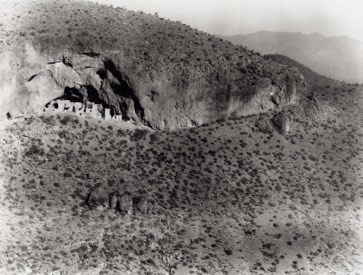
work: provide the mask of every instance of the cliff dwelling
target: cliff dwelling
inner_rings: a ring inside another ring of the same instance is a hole
[[[86,87],[82,87],[79,89],[66,87],[65,90],[64,95],[49,102],[44,106],[43,112],[48,114],[53,113],[70,112],[80,116],[91,118],[95,118],[107,120],[127,120],[123,116],[116,111],[115,108],[107,106],[107,104],[99,98],[97,96],[93,91]]]

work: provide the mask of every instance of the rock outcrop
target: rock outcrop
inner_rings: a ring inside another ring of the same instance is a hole
[[[283,110],[275,115],[272,120],[273,123],[277,130],[280,134],[285,135],[289,133],[290,127],[293,122],[293,114],[286,110]]]
[[[124,193],[118,197],[118,202],[117,206],[118,210],[122,213],[131,213],[133,208],[133,200],[131,194],[127,193]]]
[[[93,208],[102,207],[100,208],[115,210],[123,214],[132,214],[134,209],[141,212],[146,213],[148,210],[148,200],[146,196],[143,196],[132,194],[126,191],[122,192],[115,191],[110,193],[105,186],[98,186],[91,191],[88,195],[85,202],[88,207]]]
[[[86,202],[89,207],[108,207],[109,205],[109,201],[110,195],[105,189],[101,187],[97,187],[89,193],[87,197]]]
[[[90,13],[100,9],[107,13],[109,18],[122,17],[110,31],[116,42],[110,45],[88,37],[86,28],[92,25],[96,31],[102,26],[108,26],[107,22],[92,22],[80,14],[76,22],[67,20],[67,16],[60,17],[55,11],[59,8],[57,2],[48,1],[41,7],[28,6],[38,12],[23,14],[19,29],[23,36],[16,37],[17,43],[12,45],[3,52],[0,58],[0,111],[5,112],[41,113],[46,104],[59,98],[77,102],[89,102],[100,105],[111,112],[104,115],[110,118],[117,116],[121,119],[160,130],[196,126],[230,116],[238,117],[264,112],[298,102],[301,97],[305,97],[309,92],[304,77],[297,69],[275,63],[247,50],[177,23],[166,21],[154,16],[133,13],[128,11],[80,2],[69,3],[60,7],[70,13],[77,7]],[[36,21],[44,13],[47,28],[42,35],[28,36],[29,30],[37,28]],[[75,31],[85,40],[89,40],[87,45],[71,37]],[[57,32],[53,21],[60,24],[73,25]],[[147,26],[155,31],[161,29],[152,36],[143,28]],[[176,36],[177,29],[183,29],[183,40]],[[125,41],[116,41],[119,35],[116,31],[121,31]],[[181,53],[170,50],[174,46],[178,48]],[[131,30],[130,23],[134,24],[137,31]]]
[[[257,121],[256,121],[255,125],[258,130],[264,133],[270,134],[274,132],[274,126],[269,116],[267,115],[261,115]]]

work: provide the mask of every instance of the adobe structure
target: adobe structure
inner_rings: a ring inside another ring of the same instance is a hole
[[[97,104],[92,102],[87,101],[81,102],[73,102],[69,100],[59,99],[55,99],[46,104],[43,110],[43,112],[47,114],[54,113],[59,113],[70,112],[83,117],[90,118],[95,118],[107,120],[122,120],[122,115],[117,113],[113,110],[109,108],[105,107],[101,104]]]

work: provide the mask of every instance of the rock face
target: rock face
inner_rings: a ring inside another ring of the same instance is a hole
[[[273,117],[272,121],[277,130],[280,134],[284,135],[288,133],[290,129],[290,127],[293,121],[293,115],[288,111],[282,111],[278,113]]]
[[[24,22],[20,23],[22,33],[28,33],[28,28],[36,28],[35,21],[41,16],[43,7],[46,15],[53,19],[49,23],[49,33],[35,37],[20,37],[17,44],[4,51],[0,59],[0,111],[5,112],[42,113],[46,104],[59,98],[76,102],[91,102],[109,110],[104,114],[110,119],[116,116],[123,120],[161,130],[195,126],[231,116],[245,116],[283,107],[285,105],[295,103],[302,97],[309,93],[304,77],[295,68],[291,68],[275,63],[247,50],[194,30],[178,23],[166,22],[155,17],[137,14],[136,18],[146,24],[137,24],[139,32],[131,31],[127,26],[135,20],[128,11],[105,8],[108,15],[122,17],[121,24],[117,23],[127,40],[112,47],[100,45],[91,39],[86,47],[71,39],[71,34],[60,32],[58,36],[54,35],[56,26],[52,26],[54,20],[66,20],[63,24],[74,24],[56,14],[47,14],[56,10],[56,2],[47,1],[45,5],[36,9],[39,13],[37,17],[26,19],[36,14],[26,14]],[[161,41],[167,41],[170,47],[177,44],[182,54],[178,56],[167,47],[162,53],[158,48],[165,46]],[[80,17],[74,27],[84,36],[87,18]],[[189,52],[190,44],[194,44],[192,52],[199,52],[210,46],[210,50],[203,52],[204,56],[202,61],[201,55],[186,57]],[[144,29],[144,25],[156,29],[163,29],[150,38]],[[79,8],[92,12],[97,5],[82,3]],[[174,36],[181,27],[184,32],[184,40]],[[73,12],[74,6],[65,4],[62,8]],[[97,24],[107,25],[105,21]],[[221,49],[217,54],[215,48]]]
[[[118,116],[124,120],[148,126],[157,129],[171,129],[201,125],[227,116],[245,116],[262,112],[296,102],[305,91],[305,85],[304,78],[297,72],[286,71],[282,76],[258,79],[255,87],[248,93],[243,92],[237,87],[231,86],[223,91],[216,88],[208,88],[203,79],[196,79],[184,89],[175,86],[163,75],[159,75],[152,78],[144,74],[140,74],[133,70],[127,60],[120,60],[120,53],[115,53],[111,58],[100,55],[93,57],[82,54],[77,54],[65,57],[60,53],[59,61],[52,62],[46,61],[40,55],[20,71],[10,71],[15,76],[11,80],[3,82],[1,97],[5,97],[1,109],[5,112],[29,112],[42,113],[45,105],[54,99],[61,98],[76,102],[86,101],[101,105],[111,111],[106,115],[109,119]],[[29,54],[37,54],[35,49],[27,44],[23,59],[28,59]],[[29,70],[33,67],[39,68],[35,71]],[[68,66],[71,59],[73,66]],[[69,63],[62,63],[65,59]]]

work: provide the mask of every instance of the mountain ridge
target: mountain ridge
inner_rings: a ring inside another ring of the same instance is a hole
[[[235,44],[246,46],[251,49],[266,54],[281,54],[293,59],[321,74],[339,80],[343,80],[351,82],[363,82],[363,42],[346,36],[333,36],[329,37],[318,34],[309,34],[286,32],[262,31],[245,35],[223,36],[219,36]]]

